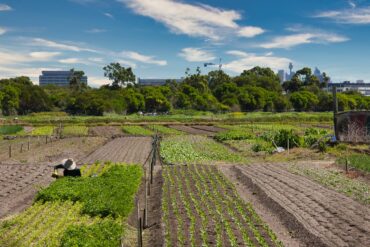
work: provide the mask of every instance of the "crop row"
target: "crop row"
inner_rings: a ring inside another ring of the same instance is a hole
[[[165,228],[165,246],[282,246],[275,235],[256,213],[250,204],[246,204],[238,195],[235,189],[229,181],[213,166],[197,165],[190,165],[188,166],[179,166],[165,167],[163,173],[164,178],[162,208],[163,213],[162,215]]]
[[[245,162],[244,158],[237,154],[232,152],[223,145],[218,143],[213,140],[203,136],[183,135],[185,136],[171,136],[165,137],[161,143],[161,153],[162,157],[166,162],[171,163],[185,164],[192,163],[204,163],[223,162],[221,161],[237,163],[240,162]]]

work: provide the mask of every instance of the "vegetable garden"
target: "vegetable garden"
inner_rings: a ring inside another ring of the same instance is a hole
[[[165,225],[165,246],[282,246],[274,234],[265,223],[263,223],[250,204],[246,204],[238,195],[234,187],[214,166],[200,165],[190,165],[188,166],[173,166],[165,167],[163,171],[164,182],[163,187],[163,197],[162,201],[163,221]]]
[[[139,165],[109,164],[107,168],[96,165],[84,169],[84,176],[80,178],[63,178],[56,181],[47,188],[40,191],[36,198],[35,204],[19,215],[2,222],[0,226],[0,246],[92,246],[88,244],[95,246],[118,246],[124,233],[125,226],[124,219],[127,218],[134,206],[134,197],[140,184],[143,171]],[[92,169],[100,170],[98,177]],[[89,174],[95,174],[90,178]]]

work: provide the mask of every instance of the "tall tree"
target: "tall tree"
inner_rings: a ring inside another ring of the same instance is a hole
[[[77,71],[74,69],[72,69],[70,70],[69,85],[72,90],[78,91],[82,91],[82,90],[87,88],[87,86],[82,80],[85,74],[84,71]]]
[[[134,84],[136,80],[136,78],[131,68],[132,67],[126,68],[121,66],[120,63],[111,63],[103,68],[104,72],[104,76],[110,78],[108,79],[112,81],[112,88],[114,89],[118,89],[118,88],[127,86],[128,83]]]

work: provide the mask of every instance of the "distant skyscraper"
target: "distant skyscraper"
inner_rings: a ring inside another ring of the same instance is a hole
[[[286,81],[286,75],[284,70],[279,70],[278,73],[279,79],[281,84],[282,83],[285,81]]]
[[[324,79],[322,74],[320,70],[316,67],[315,66],[314,75],[315,76],[319,79],[320,82],[323,82]]]
[[[292,72],[293,68],[293,65],[290,61],[289,65],[290,75],[292,75],[293,71]]]

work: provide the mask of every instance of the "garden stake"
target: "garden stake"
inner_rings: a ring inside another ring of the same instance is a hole
[[[20,153],[24,152],[23,151],[23,143],[21,144]]]
[[[12,154],[11,144],[10,146],[9,144],[9,158],[11,158]]]

